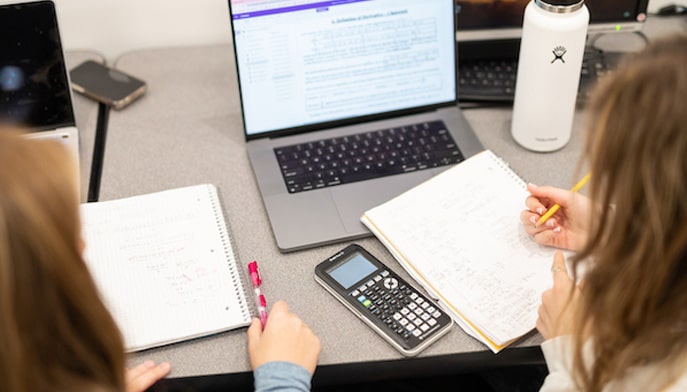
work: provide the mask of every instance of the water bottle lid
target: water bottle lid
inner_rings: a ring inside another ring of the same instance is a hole
[[[534,0],[535,4],[541,8],[547,11],[557,13],[568,13],[576,11],[581,8],[584,4],[584,0]]]

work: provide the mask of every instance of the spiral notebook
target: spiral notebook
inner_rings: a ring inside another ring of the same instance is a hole
[[[213,185],[204,184],[115,200],[81,205],[83,234],[86,244],[85,259],[103,299],[123,334],[127,351],[136,351],[212,334],[248,325],[251,319],[252,303],[247,300],[246,287],[219,200],[217,189]]]
[[[412,277],[426,289],[466,332],[497,352],[535,328],[541,294],[552,285],[550,270],[554,252],[551,248],[539,246],[527,235],[518,217],[528,195],[525,182],[502,160],[490,150],[486,150],[391,200],[366,212],[361,220],[387,248]]]

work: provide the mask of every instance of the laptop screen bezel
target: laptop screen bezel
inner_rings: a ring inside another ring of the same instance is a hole
[[[409,108],[379,113],[364,115],[300,126],[277,129],[250,134],[247,132],[244,105],[241,82],[237,48],[235,44],[235,28],[231,0],[227,0],[229,8],[229,18],[230,22],[232,43],[241,110],[242,125],[246,141],[268,138],[286,136],[311,132],[372,121],[384,120],[405,115],[415,114],[458,105],[458,79],[457,74],[454,80],[454,99],[442,102]],[[457,73],[458,61],[458,45],[455,39],[452,39],[453,45],[454,72]],[[456,30],[457,16],[454,11],[452,21],[453,26],[452,37]],[[452,4],[454,0],[444,0]]]

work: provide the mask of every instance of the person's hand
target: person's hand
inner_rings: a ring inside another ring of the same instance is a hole
[[[536,186],[528,183],[528,190],[531,194],[526,200],[527,209],[522,212],[520,218],[524,224],[526,230],[534,239],[539,244],[576,251],[581,249],[588,237],[591,208],[591,200],[585,196],[568,190],[547,186]],[[538,226],[537,221],[555,204],[559,204],[560,209],[550,218]]]
[[[254,318],[248,330],[248,348],[252,370],[265,363],[273,361],[285,361],[300,365],[312,374],[315,370],[320,350],[320,341],[306,324],[297,316],[289,311],[286,303],[278,300],[273,306],[269,314],[267,323],[263,331],[259,319]]]
[[[535,326],[546,340],[559,336],[571,334],[573,331],[573,315],[579,300],[580,288],[576,286],[573,289],[574,283],[569,276],[566,268],[565,259],[561,252],[557,251],[554,257],[554,261],[551,269],[553,277],[553,287],[542,294],[542,303],[538,310],[538,318]],[[571,290],[574,290],[572,297],[570,294]]]
[[[153,361],[146,361],[132,369],[126,369],[125,379],[127,392],[143,392],[159,380],[166,376],[170,372],[171,368],[170,364],[166,362],[160,363],[157,367]]]

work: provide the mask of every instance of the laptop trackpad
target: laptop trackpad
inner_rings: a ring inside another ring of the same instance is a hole
[[[400,175],[378,178],[371,181],[363,181],[342,186],[332,187],[331,193],[340,215],[346,231],[352,233],[363,233],[367,231],[364,225],[359,221],[364,212],[374,207],[383,203],[428,179],[432,177],[432,172],[429,170],[422,171]]]

